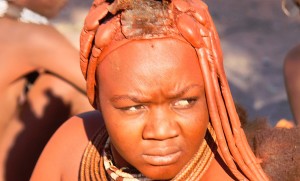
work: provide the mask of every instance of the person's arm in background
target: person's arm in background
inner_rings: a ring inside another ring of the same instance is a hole
[[[293,114],[295,123],[299,126],[300,118],[300,45],[298,45],[288,52],[287,56],[285,57],[284,66],[284,76],[286,88],[291,109],[291,110]]]
[[[35,51],[27,51],[30,52],[34,52],[33,58],[29,59],[32,62],[26,62],[32,66],[40,68],[61,78],[71,84],[85,95],[86,90],[86,86],[85,81],[80,69],[80,64],[79,51],[60,33],[54,28],[50,26],[38,26],[40,33],[31,37],[32,46],[27,49],[35,48]]]

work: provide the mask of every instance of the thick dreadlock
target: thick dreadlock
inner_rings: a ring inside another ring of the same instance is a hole
[[[95,79],[95,73],[98,63],[105,58],[105,56],[118,47],[134,39],[147,39],[163,37],[182,37],[194,47],[197,53],[205,84],[205,90],[211,123],[216,134],[216,140],[221,152],[221,154],[228,167],[238,180],[256,180],[260,181],[268,179],[255,157],[248,144],[235,107],[223,67],[223,61],[219,38],[212,20],[208,11],[207,5],[199,0],[174,0],[170,1],[144,0],[117,0],[110,5],[103,0],[95,0],[85,22],[81,35],[81,69],[87,81],[87,92],[90,103],[97,108],[95,101],[95,90],[97,86]]]

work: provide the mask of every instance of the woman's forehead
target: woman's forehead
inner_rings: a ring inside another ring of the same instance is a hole
[[[178,85],[179,82],[191,80],[198,82],[202,82],[202,75],[198,61],[197,55],[193,47],[186,43],[179,40],[167,38],[167,39],[133,41],[119,48],[107,55],[100,64],[97,71],[98,77],[100,84],[103,79],[105,83],[112,84],[114,83],[108,83],[113,80],[119,84],[132,84],[142,86],[140,82],[148,86],[149,85],[165,84],[165,81],[173,85]]]
[[[140,64],[147,64],[147,60],[153,62],[167,60],[171,59],[174,61],[180,59],[184,59],[186,60],[193,59],[197,60],[197,55],[194,48],[188,43],[181,39],[165,37],[166,38],[152,39],[148,39],[132,40],[112,50],[106,55],[102,61],[119,61],[126,62],[130,61],[129,59],[136,59],[141,61]]]

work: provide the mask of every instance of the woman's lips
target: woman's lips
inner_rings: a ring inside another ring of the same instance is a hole
[[[178,161],[182,152],[181,153],[180,149],[173,147],[165,147],[163,148],[152,148],[142,155],[143,159],[149,164],[156,166],[164,166],[172,164]]]

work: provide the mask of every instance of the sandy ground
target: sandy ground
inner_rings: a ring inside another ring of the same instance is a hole
[[[280,118],[292,119],[285,90],[282,72],[283,62],[284,57],[288,50],[299,43],[300,23],[300,17],[292,18],[285,16],[281,9],[281,4],[280,0],[249,0],[245,1],[229,0],[204,0],[208,5],[220,36],[222,46],[224,55],[224,62],[226,71],[233,95],[236,101],[244,106],[252,119],[258,116],[264,116],[269,118],[271,124],[275,124]],[[93,0],[71,0],[67,6],[57,18],[52,21],[57,28],[70,39],[74,46],[79,47],[79,35],[84,18]]]

